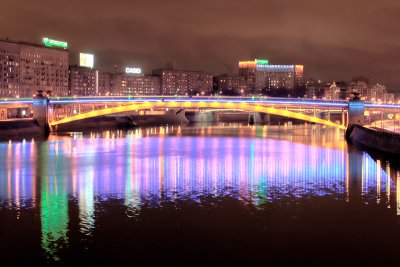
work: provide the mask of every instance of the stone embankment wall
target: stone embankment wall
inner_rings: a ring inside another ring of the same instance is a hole
[[[0,139],[18,137],[24,136],[28,137],[33,136],[44,135],[44,133],[42,129],[36,121],[32,119],[20,119],[18,120],[14,120],[0,121]]]
[[[376,128],[371,128],[365,127],[355,124],[350,125],[346,131],[346,136],[347,140],[353,142],[358,143],[367,147],[377,150],[393,154],[400,154],[400,134],[380,129]]]

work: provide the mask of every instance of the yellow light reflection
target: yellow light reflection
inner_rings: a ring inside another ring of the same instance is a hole
[[[350,170],[349,153],[346,153],[346,179],[345,186],[346,198],[346,202],[349,202],[349,182]]]
[[[391,184],[390,171],[390,166],[388,162],[387,164],[386,170],[387,174],[387,184],[386,182],[387,186],[386,188],[387,198],[387,202],[390,207],[390,201],[391,187],[390,182]]]
[[[377,183],[377,202],[379,205],[380,201],[381,181],[381,161],[379,160],[377,160],[377,181],[376,179]]]
[[[396,208],[397,212],[397,215],[400,215],[400,171],[397,171],[396,180],[396,198],[397,210]]]

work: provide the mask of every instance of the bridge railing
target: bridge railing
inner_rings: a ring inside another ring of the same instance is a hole
[[[326,100],[318,99],[296,98],[285,98],[262,96],[245,97],[241,96],[166,96],[160,95],[158,96],[98,96],[76,97],[50,97],[50,104],[62,104],[85,103],[96,103],[117,102],[121,103],[126,102],[144,102],[171,101],[210,102],[218,101],[225,102],[244,102],[248,103],[251,102],[264,104],[283,105],[297,105],[322,106],[329,106],[343,108],[348,108],[348,102],[343,100]],[[0,101],[0,105],[21,104],[33,104],[33,98],[2,98]],[[365,109],[400,109],[400,104],[389,104],[365,102]]]
[[[9,99],[7,98],[3,98],[5,99],[0,99],[0,105],[18,104],[32,104],[33,102],[33,98],[13,98]]]
[[[255,103],[277,105],[296,105],[319,106],[329,106],[342,108],[346,108],[348,105],[346,101],[333,101],[319,100],[288,98],[259,97],[235,97],[217,96],[213,97],[207,96],[208,97],[195,96],[191,97],[183,96],[138,96],[132,97],[126,96],[128,97],[91,97],[69,98],[54,98],[50,100],[50,104],[61,104],[84,103],[110,103],[115,102],[119,103],[130,102],[157,102],[161,101],[168,102],[217,102],[248,103]]]

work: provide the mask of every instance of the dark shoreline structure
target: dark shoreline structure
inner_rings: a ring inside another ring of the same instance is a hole
[[[18,120],[17,120],[0,121],[0,140],[7,139],[5,140],[21,137],[31,137],[44,136],[45,134],[37,122],[33,119],[20,119]]]
[[[373,150],[387,153],[389,155],[400,155],[400,134],[378,128],[372,127],[370,128],[355,124],[351,124],[353,125],[349,125],[346,131],[346,140],[352,143],[354,143]]]

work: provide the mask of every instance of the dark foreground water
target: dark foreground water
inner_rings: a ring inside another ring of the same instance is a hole
[[[111,266],[227,266],[386,266],[400,266],[400,172],[384,160],[374,159],[368,154],[346,144],[342,131],[318,126],[258,126],[219,125],[215,126],[177,126],[145,128],[128,131],[107,131],[84,134],[76,133],[50,137],[48,141],[30,140],[0,142],[0,266],[47,264],[105,264]]]

